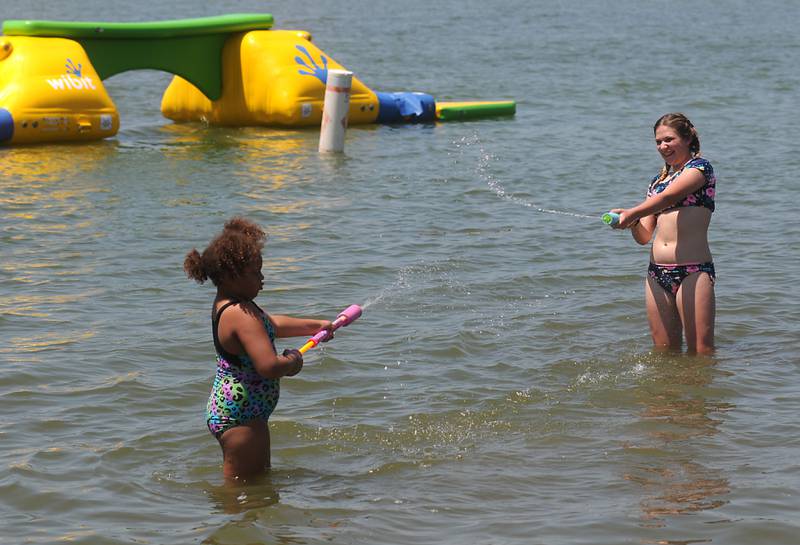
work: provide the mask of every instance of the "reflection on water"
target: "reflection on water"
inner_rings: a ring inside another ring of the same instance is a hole
[[[218,526],[203,540],[204,544],[211,545],[233,543],[300,543],[294,539],[292,531],[285,528],[285,524],[265,524],[265,519],[269,521],[280,501],[278,486],[273,482],[271,474],[267,473],[242,484],[228,482],[224,485],[208,488],[206,492],[213,505],[211,511],[226,515],[226,520]],[[282,532],[290,535],[283,536]]]
[[[246,483],[230,483],[220,486],[206,488],[206,492],[213,503],[213,513],[225,515],[222,523],[212,525],[213,529],[202,542],[208,545],[256,543],[293,544],[336,542],[341,536],[341,530],[353,513],[345,505],[350,498],[349,492],[343,496],[335,490],[341,478],[300,470],[280,473],[270,472],[251,479]],[[330,505],[310,508],[302,498],[310,490],[322,491]],[[281,500],[282,493],[287,499]]]
[[[246,483],[227,482],[223,485],[210,487],[207,491],[208,497],[213,502],[214,511],[230,514],[246,513],[250,511],[267,508],[280,502],[278,486],[274,483],[270,472],[252,478]]]
[[[0,323],[4,324],[6,341],[0,353],[12,361],[41,361],[41,352],[57,350],[92,338],[96,332],[81,324],[73,323],[74,310],[102,291],[87,280],[95,273],[95,263],[84,258],[95,250],[93,242],[103,237],[102,213],[97,210],[108,197],[108,165],[118,149],[114,143],[104,142],[93,145],[53,145],[9,148],[0,150],[0,233],[3,245],[3,258],[0,264],[0,288],[9,294],[0,301]]]
[[[71,235],[77,229],[89,229],[93,227],[93,216],[89,213],[96,203],[91,200],[92,194],[109,191],[104,182],[109,180],[107,166],[116,153],[116,144],[103,142],[92,146],[58,145],[13,148],[0,150],[0,211],[4,220],[2,232],[4,238],[10,242],[25,242],[28,235]]]
[[[641,486],[645,495],[640,504],[644,527],[666,527],[665,517],[690,514],[717,508],[729,502],[724,498],[730,491],[730,484],[724,470],[706,466],[695,458],[705,457],[697,450],[705,447],[694,444],[717,434],[721,423],[719,413],[733,409],[732,405],[713,397],[711,386],[714,376],[722,372],[715,367],[716,362],[710,358],[663,356],[656,361],[656,375],[652,379],[636,388],[635,396],[643,406],[637,426],[644,430],[644,435],[638,440],[625,445],[628,452],[636,457],[636,462],[624,478]],[[693,543],[698,541],[660,541],[657,543]]]
[[[258,127],[229,128],[223,127],[208,127],[197,123],[167,125],[161,128],[164,157],[182,164],[190,164],[195,161],[203,163],[208,175],[209,162],[213,168],[220,168],[220,176],[240,178],[242,195],[256,203],[253,210],[266,211],[275,214],[295,213],[321,202],[312,191],[304,198],[284,199],[280,191],[299,184],[308,185],[318,181],[303,176],[303,172],[317,159],[316,145],[318,133],[311,130],[288,130]]]
[[[66,180],[84,177],[89,172],[93,170],[105,160],[112,158],[116,154],[117,146],[116,141],[102,141],[90,144],[71,144],[26,146],[0,149],[0,194],[3,199],[0,203],[7,203],[6,199],[14,197],[19,189],[24,189],[32,185],[49,183],[54,184],[46,194],[59,199],[59,186]]]

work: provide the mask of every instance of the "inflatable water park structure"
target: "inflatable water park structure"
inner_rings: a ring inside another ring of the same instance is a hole
[[[134,69],[156,69],[175,74],[161,100],[162,115],[176,122],[202,121],[211,125],[301,127],[321,124],[328,71],[345,69],[313,44],[308,31],[272,30],[273,18],[270,14],[234,14],[207,18],[135,23],[113,23],[10,20],[3,23],[0,39],[0,145],[48,142],[96,140],[114,136],[119,128],[119,114],[101,82],[114,75]],[[474,102],[437,102],[428,94],[412,92],[377,93],[353,76],[348,109],[348,124],[427,122],[515,115],[515,101]]]

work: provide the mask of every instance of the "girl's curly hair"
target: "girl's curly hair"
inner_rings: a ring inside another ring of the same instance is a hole
[[[195,247],[186,256],[183,267],[188,277],[201,284],[209,278],[216,287],[223,278],[236,278],[249,265],[253,263],[260,257],[266,237],[264,230],[253,222],[242,217],[234,217],[225,223],[222,232],[215,237],[201,255]]]

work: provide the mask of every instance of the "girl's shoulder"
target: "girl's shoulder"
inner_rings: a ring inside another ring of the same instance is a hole
[[[253,301],[252,300],[248,302],[257,313],[259,317],[269,319],[269,317],[268,313],[264,310],[257,304]]]
[[[275,325],[270,315],[252,300],[248,302],[248,312],[252,312],[252,317],[262,322],[269,332],[271,338],[274,338],[275,334]]]
[[[713,171],[713,168],[710,162],[706,158],[702,157],[695,157],[686,164],[685,168],[696,168],[700,170],[708,170]]]
[[[237,315],[241,317],[252,317],[261,320],[266,314],[253,300],[220,300],[214,302],[212,318],[220,320],[223,312],[226,314]]]
[[[702,157],[695,157],[686,166],[685,168],[694,168],[700,171],[704,176],[707,185],[712,186],[716,185],[716,178],[713,167],[707,159]]]

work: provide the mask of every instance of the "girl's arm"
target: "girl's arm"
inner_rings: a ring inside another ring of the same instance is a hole
[[[623,209],[620,213],[618,228],[625,229],[638,220],[657,213],[673,205],[681,200],[686,196],[702,187],[705,183],[703,172],[696,168],[689,168],[682,173],[662,192],[648,198],[640,204],[628,209]],[[638,242],[638,238],[634,235]]]
[[[244,309],[238,306],[230,309],[235,312],[225,313],[224,319],[230,320],[230,326],[233,334],[243,350],[253,362],[256,372],[266,378],[279,378],[283,376],[292,376],[296,374],[302,369],[303,361],[302,354],[295,350],[291,351],[285,351],[283,355],[276,354],[259,312],[249,306]],[[229,349],[223,345],[223,348]]]
[[[282,338],[288,337],[309,336],[313,335],[323,329],[331,329],[331,322],[327,320],[308,319],[304,318],[298,318],[282,315],[270,315],[271,320],[276,329],[276,336]]]
[[[631,233],[634,239],[638,244],[643,245],[648,244],[652,238],[656,228],[657,220],[656,215],[650,215],[641,218],[640,220],[633,223],[630,227]]]
[[[655,215],[650,215],[634,221],[626,223],[629,228],[634,239],[638,244],[643,245],[647,244],[652,239],[657,223],[657,219]],[[620,222],[613,228],[618,229],[623,229],[620,225],[625,218],[623,216],[627,211],[624,209],[613,209],[610,211],[620,215]]]

